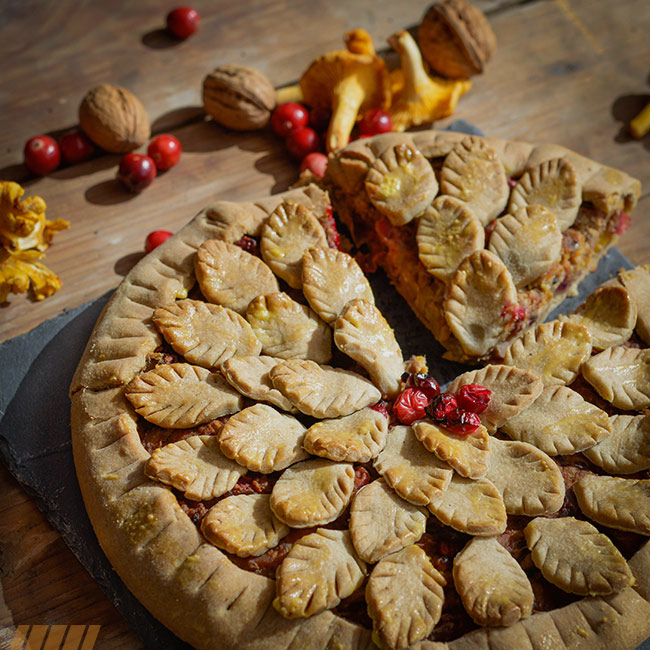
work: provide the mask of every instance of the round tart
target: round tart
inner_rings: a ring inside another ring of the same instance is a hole
[[[650,468],[643,401],[647,349],[635,337],[592,356],[587,328],[570,322],[551,326],[580,333],[567,344],[572,361],[561,373],[549,372],[543,345],[511,359],[460,375],[441,395],[422,358],[404,359],[395,334],[375,303],[369,282],[352,256],[323,244],[292,255],[302,280],[302,296],[260,258],[235,245],[244,234],[296,252],[311,243],[294,241],[291,227],[274,223],[264,230],[274,211],[308,211],[322,226],[327,220],[327,196],[312,186],[249,204],[220,203],[206,210],[136,266],[117,290],[95,328],[71,386],[73,447],[79,482],[96,535],[119,575],[145,606],[180,637],[197,648],[370,648],[375,641],[392,650],[416,644],[433,649],[491,645],[515,649],[529,642],[557,647],[609,647],[630,650],[650,633],[650,556],[645,508],[647,477],[632,475]],[[435,141],[460,159],[447,168],[487,169],[496,191],[514,167],[504,164],[505,147],[452,137]],[[280,319],[268,301],[286,294],[294,314],[309,314],[304,337],[291,330],[290,359],[265,354],[261,332],[274,330]],[[494,307],[468,296],[466,309],[477,326],[486,312],[485,332],[466,332],[464,341],[498,341]],[[482,248],[472,267],[498,267],[496,291],[506,317],[512,308],[503,298],[517,289],[501,259]],[[186,358],[178,340],[194,338],[207,350],[225,349],[228,359],[215,354],[200,364]],[[314,332],[329,341],[330,327],[337,346],[330,359],[301,354]],[[260,347],[249,347],[250,333],[241,321],[260,306],[268,311],[271,325],[257,328]],[[222,329],[223,342],[216,339],[210,323],[227,309],[242,329]],[[633,370],[623,378],[621,358],[634,352]],[[356,147],[393,146],[386,137]],[[640,315],[639,288],[628,292]],[[482,209],[470,192],[466,208]],[[186,317],[187,305],[206,318]],[[470,278],[466,286],[488,286]],[[426,282],[438,281],[425,270]]]

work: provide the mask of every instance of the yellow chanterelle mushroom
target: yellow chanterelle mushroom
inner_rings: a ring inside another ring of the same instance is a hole
[[[365,30],[357,29],[346,34],[346,50],[338,50],[327,53],[315,60],[301,77],[300,86],[305,102],[311,106],[331,109],[332,115],[326,138],[327,151],[334,151],[348,144],[350,135],[358,115],[370,108],[387,108],[390,103],[390,86],[389,77],[384,61],[376,55],[371,37]]]

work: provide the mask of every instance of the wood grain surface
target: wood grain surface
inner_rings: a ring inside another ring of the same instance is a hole
[[[247,199],[283,190],[296,179],[297,167],[272,132],[229,133],[204,117],[199,103],[202,78],[216,65],[233,61],[258,67],[278,86],[295,81],[313,58],[325,51],[341,47],[345,30],[365,26],[382,49],[391,32],[418,24],[430,0],[332,0],[320,3],[307,0],[194,1],[203,18],[198,34],[184,42],[172,40],[163,30],[166,7],[152,0],[99,2],[5,0],[0,6],[0,60],[4,62],[0,99],[0,180],[16,180],[48,202],[48,218],[70,219],[71,228],[57,236],[44,261],[63,279],[63,289],[41,303],[16,295],[0,308],[0,341],[18,335],[64,310],[74,308],[116,286],[142,254],[145,235],[155,229],[176,230],[213,199]],[[471,121],[489,135],[529,141],[560,143],[639,178],[645,188],[630,230],[620,243],[621,250],[635,263],[650,263],[650,136],[636,142],[627,135],[627,123],[650,99],[650,3],[646,0],[484,0],[476,3],[486,11],[499,41],[496,56],[462,101],[454,117]],[[7,471],[0,467],[0,648],[10,647],[14,626],[34,624],[100,624],[97,648],[141,648],[141,644]],[[127,86],[144,102],[156,132],[171,132],[179,138],[185,151],[178,166],[163,174],[140,195],[130,195],[114,180],[119,156],[103,155],[77,166],[63,168],[44,178],[32,178],[22,164],[22,148],[27,138],[40,133],[60,134],[76,125],[78,103],[89,88],[103,81]]]

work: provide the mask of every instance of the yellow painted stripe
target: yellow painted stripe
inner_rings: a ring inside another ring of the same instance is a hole
[[[96,641],[100,630],[101,625],[89,625],[81,650],[93,650]]]
[[[45,625],[32,625],[25,647],[25,650],[41,650],[42,645],[46,635],[49,626]]]
[[[66,636],[65,642],[61,650],[78,650],[85,631],[87,627],[84,625],[71,625]]]
[[[30,626],[26,625],[21,625],[16,629],[12,643],[9,650],[23,650],[24,643],[29,630]]]
[[[51,625],[49,631],[47,638],[43,647],[43,650],[60,650],[64,635],[68,627],[67,625]]]

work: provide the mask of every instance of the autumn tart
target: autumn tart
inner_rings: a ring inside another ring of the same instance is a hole
[[[539,322],[570,293],[629,224],[629,214],[640,194],[640,183],[624,173],[602,165],[559,146],[530,144],[432,130],[416,133],[388,134],[356,141],[330,157],[325,180],[335,210],[350,231],[367,268],[383,267],[391,280],[419,318],[446,349],[448,358],[472,363],[493,359],[513,337]]]
[[[641,268],[600,289],[580,310],[561,321],[538,326],[505,350],[505,361],[460,375],[443,393],[420,356],[405,360],[393,330],[376,306],[372,288],[355,260],[337,247],[326,194],[313,186],[253,203],[219,203],[201,212],[190,224],[142,260],[121,284],[97,323],[71,386],[73,450],[84,501],[101,545],[123,581],[157,618],[196,648],[393,648],[633,648],[650,633],[649,511],[650,426],[644,410],[650,405],[647,296],[650,275]]]

